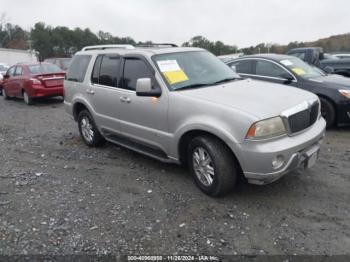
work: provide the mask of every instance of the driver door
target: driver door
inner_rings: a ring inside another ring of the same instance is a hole
[[[130,56],[123,59],[123,72],[120,96],[121,106],[120,117],[122,134],[145,145],[166,151],[164,147],[167,135],[168,129],[167,115],[168,109],[168,93],[163,88],[160,98],[136,96],[136,83],[138,78],[150,78],[153,85],[157,85],[160,87],[155,75],[155,71],[145,58],[136,56],[134,57]]]

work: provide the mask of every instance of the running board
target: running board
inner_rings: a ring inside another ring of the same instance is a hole
[[[177,163],[177,161],[173,159],[170,159],[165,153],[165,152],[160,149],[156,149],[136,142],[124,136],[113,134],[109,131],[105,129],[103,129],[104,136],[106,140],[110,142],[131,150],[136,152],[150,157],[162,162],[169,163]]]

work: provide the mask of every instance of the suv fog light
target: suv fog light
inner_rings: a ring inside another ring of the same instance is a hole
[[[283,166],[283,165],[285,161],[284,160],[284,156],[280,155],[277,156],[273,159],[272,164],[273,169],[277,169]]]

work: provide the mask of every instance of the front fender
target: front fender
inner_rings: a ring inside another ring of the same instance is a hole
[[[199,131],[208,133],[213,135],[217,137],[223,141],[232,151],[238,159],[241,162],[239,151],[240,153],[240,142],[241,138],[236,136],[242,135],[235,133],[231,126],[224,122],[216,118],[206,117],[208,116],[203,116],[190,119],[183,123],[175,132],[172,146],[170,147],[171,149],[170,155],[179,160],[180,156],[179,147],[181,139],[185,135],[189,132],[194,131]],[[244,140],[244,134],[243,137]]]

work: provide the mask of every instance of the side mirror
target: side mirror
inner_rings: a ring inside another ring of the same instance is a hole
[[[160,97],[161,95],[161,89],[158,87],[152,88],[152,82],[150,78],[138,78],[136,84],[136,94],[137,96],[154,97]]]
[[[237,70],[236,65],[231,65],[230,67],[236,74],[237,72]]]
[[[326,66],[323,70],[328,74],[333,74],[334,73],[334,69],[332,67],[328,66]]]
[[[281,74],[280,77],[284,79],[286,80],[284,81],[290,82],[294,80],[293,76],[290,74],[286,72],[286,73]]]

